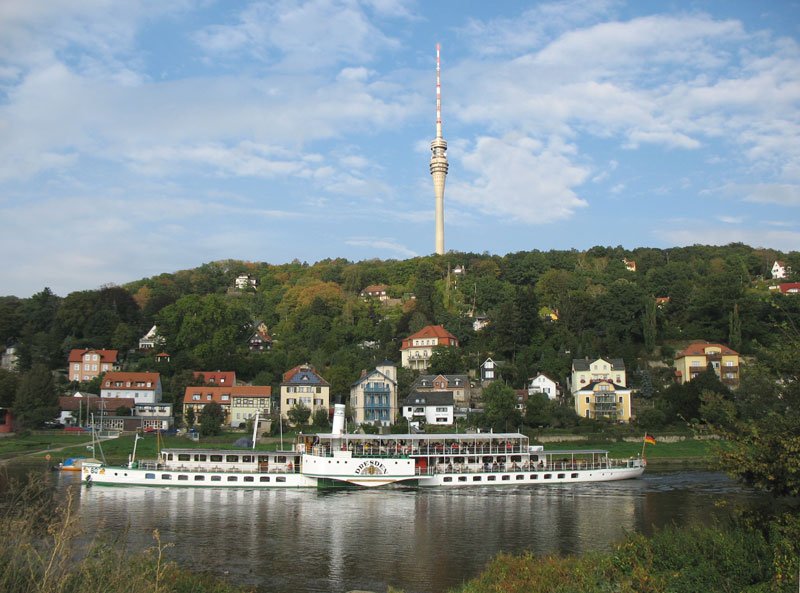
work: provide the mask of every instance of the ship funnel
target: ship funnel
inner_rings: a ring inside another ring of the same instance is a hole
[[[334,413],[332,429],[331,433],[334,435],[343,435],[345,431],[345,404],[335,404],[334,409]]]

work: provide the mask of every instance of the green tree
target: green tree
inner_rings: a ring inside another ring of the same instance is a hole
[[[311,415],[311,410],[302,403],[298,402],[289,409],[287,413],[287,417],[290,423],[294,426],[301,426],[307,423]]]
[[[542,393],[534,393],[528,396],[524,418],[525,424],[533,428],[550,426],[552,423],[552,404],[547,395]]]
[[[321,408],[315,410],[313,414],[313,426],[318,429],[323,430],[330,428],[329,414],[327,409]]]
[[[196,415],[193,407],[189,407],[187,411],[185,417],[186,424],[188,428],[192,428],[196,421]]]
[[[53,420],[58,415],[58,394],[52,373],[45,365],[37,364],[21,376],[15,396],[13,409],[17,422],[24,428],[34,428],[42,426],[45,422]]]
[[[445,346],[438,346],[433,348],[431,356],[429,360],[428,373],[435,375],[444,374],[454,374],[463,371],[461,359],[457,348]]]
[[[222,426],[225,419],[225,413],[220,404],[213,402],[204,406],[200,414],[200,434],[203,436],[211,436],[221,434],[222,430]]]
[[[19,376],[17,373],[3,369],[0,369],[0,407],[12,407],[13,405],[17,390],[19,381]]]
[[[756,418],[737,418],[730,422],[725,416],[715,428],[728,442],[727,446],[718,448],[718,456],[726,471],[745,483],[778,496],[800,497],[800,403],[800,335],[795,332],[764,356],[773,371],[773,379],[778,389],[763,392],[761,401],[764,411]]]
[[[483,390],[482,398],[484,405],[484,409],[482,422],[484,426],[491,428],[498,432],[507,432],[517,430],[522,423],[522,417],[516,407],[516,394],[512,388],[496,380]]]
[[[656,345],[657,329],[657,308],[655,298],[651,296],[645,297],[644,312],[642,320],[643,328],[643,335],[645,347],[648,353],[652,353]]]
[[[737,351],[741,350],[742,340],[742,325],[739,313],[739,307],[738,303],[735,303],[729,317],[729,323],[728,342],[731,348]]]

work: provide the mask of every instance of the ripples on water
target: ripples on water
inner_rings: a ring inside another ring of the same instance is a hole
[[[648,473],[642,479],[589,484],[424,490],[401,489],[319,492],[312,490],[275,490],[267,491],[210,489],[93,487],[79,489],[80,512],[87,531],[127,531],[128,541],[135,550],[150,546],[152,530],[158,527],[163,541],[174,543],[170,556],[195,570],[206,570],[237,583],[254,585],[267,592],[335,592],[362,589],[384,592],[389,585],[409,593],[439,593],[478,574],[488,561],[499,552],[574,553],[608,549],[629,531],[651,532],[653,528],[669,524],[706,523],[717,511],[717,501],[744,500],[752,495],[718,473],[697,471]],[[75,482],[75,475],[59,477],[63,487]]]

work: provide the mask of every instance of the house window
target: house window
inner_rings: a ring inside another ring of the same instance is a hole
[[[192,396],[192,400],[194,401],[198,401],[200,400],[200,396],[199,394],[195,394]]]
[[[221,396],[221,400],[224,401],[229,401],[230,397],[228,394],[224,394]]]

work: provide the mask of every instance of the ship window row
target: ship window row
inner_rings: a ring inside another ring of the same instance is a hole
[[[481,482],[484,476],[473,476],[472,481],[475,482]],[[458,482],[466,482],[469,478],[466,476],[458,476]],[[443,478],[443,482],[450,483],[453,481],[453,477],[448,476]],[[502,475],[501,477],[502,481],[510,481],[511,477],[510,475]],[[496,481],[497,477],[498,476],[492,475],[486,477],[488,481]],[[532,474],[529,476],[531,480],[538,480],[539,476],[536,474]],[[516,475],[515,479],[519,481],[525,479],[525,475]],[[543,479],[547,480],[552,479],[552,474],[544,474]],[[564,479],[566,474],[560,473],[556,475],[558,479]],[[577,479],[579,474],[573,473],[569,475],[571,479]]]
[[[263,483],[267,483],[271,482],[271,476],[259,476],[259,482]],[[210,481],[217,482],[222,482],[222,476],[218,475],[210,475]],[[239,476],[226,476],[226,482],[239,482]],[[189,481],[189,476],[185,474],[179,474],[176,478],[180,481]],[[194,481],[205,481],[206,477],[205,475],[194,475]],[[243,476],[243,482],[255,482],[254,476]],[[161,480],[172,480],[172,474],[161,474]],[[275,482],[285,482],[286,478],[282,476],[275,477]],[[145,476],[146,479],[155,479],[155,474],[151,473],[147,473]]]
[[[267,463],[271,462],[282,463],[286,463],[289,459],[284,455],[277,455],[273,456],[265,455],[232,455],[210,454],[198,454],[178,453],[180,454],[167,453],[164,458],[168,461],[172,461],[176,459],[181,462],[197,462],[201,463],[205,462],[220,463],[253,463],[257,461],[259,463]]]

